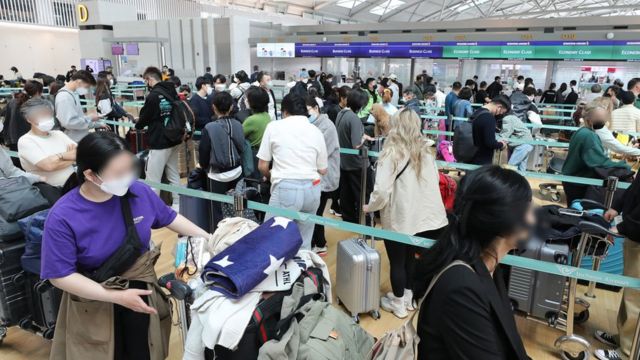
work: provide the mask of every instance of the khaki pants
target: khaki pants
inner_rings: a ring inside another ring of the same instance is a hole
[[[621,350],[627,357],[630,356],[632,343],[640,311],[640,290],[636,289],[625,288],[623,291],[623,296],[618,315],[618,330],[620,339],[619,342]],[[629,239],[625,239],[623,247],[624,266],[623,275],[636,278],[640,277],[640,244]]]

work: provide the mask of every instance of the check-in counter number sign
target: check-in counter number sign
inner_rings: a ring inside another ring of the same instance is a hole
[[[83,4],[79,4],[77,10],[78,8],[78,17],[80,22],[83,23],[87,22],[89,16],[87,7]]]

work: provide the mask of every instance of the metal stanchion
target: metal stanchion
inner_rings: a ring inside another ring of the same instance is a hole
[[[246,205],[246,200],[243,194],[239,194],[235,193],[233,198],[234,200],[234,208],[237,217],[243,217],[243,214],[247,204]]]
[[[638,321],[636,327],[631,349],[630,360],[640,360],[640,318],[639,316]]]
[[[615,192],[617,188],[618,184],[618,177],[611,176],[607,178],[605,186],[606,188],[605,198],[604,201],[605,211],[611,208],[613,201]],[[594,289],[595,291],[596,283],[592,281],[589,282],[587,291],[584,295],[590,298],[595,298]],[[601,265],[601,257],[592,256],[592,269],[598,272]]]
[[[361,161],[362,168],[361,171],[361,188],[359,209],[359,223],[362,225],[366,225],[366,214],[363,210],[363,207],[366,203],[367,181],[368,154],[369,150],[367,146],[363,144],[359,150],[359,154]]]

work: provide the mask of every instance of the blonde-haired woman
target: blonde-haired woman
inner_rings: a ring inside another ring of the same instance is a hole
[[[439,190],[439,177],[435,160],[425,139],[420,133],[420,118],[413,110],[405,108],[395,114],[390,121],[390,130],[377,163],[375,185],[368,204],[363,207],[364,212],[381,211],[382,228],[394,231],[432,239],[437,238],[448,223],[445,210]],[[400,318],[406,318],[408,310],[414,310],[412,285],[415,268],[415,257],[416,247],[398,242],[385,240],[385,245],[390,263],[390,278],[393,291],[381,299],[381,307]]]

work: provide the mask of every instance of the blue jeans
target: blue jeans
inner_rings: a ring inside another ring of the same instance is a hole
[[[522,144],[515,147],[508,162],[509,165],[516,166],[519,171],[527,171],[527,163],[530,152],[533,150],[533,146],[529,144]]]
[[[321,188],[320,184],[314,185],[312,180],[282,180],[273,186],[269,206],[281,208],[303,212],[311,214],[315,214],[320,204]],[[314,228],[314,223],[304,221],[296,220],[303,242],[301,249],[311,250],[311,245]],[[267,213],[266,219],[273,217],[274,215]]]

